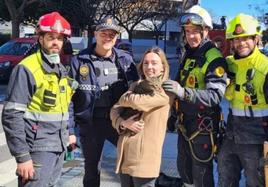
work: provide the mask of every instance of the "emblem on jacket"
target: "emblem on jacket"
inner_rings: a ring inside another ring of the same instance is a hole
[[[88,75],[89,75],[89,67],[86,65],[81,65],[79,71],[80,75],[82,76],[83,80],[86,80]]]
[[[222,77],[224,75],[225,71],[223,67],[220,66],[215,69],[215,73],[218,77]]]
[[[188,78],[188,84],[190,88],[195,88],[195,82],[196,84],[195,77],[195,76],[191,74],[190,74]]]

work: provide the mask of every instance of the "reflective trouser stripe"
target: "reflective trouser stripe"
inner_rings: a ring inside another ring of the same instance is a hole
[[[9,110],[14,109],[20,111],[25,111],[27,109],[27,105],[25,104],[18,103],[12,102],[6,102],[4,105],[4,110]]]
[[[36,121],[50,122],[57,121],[67,121],[69,118],[69,114],[68,112],[64,113],[59,113],[55,114],[51,113],[42,113],[26,111],[24,115],[24,118],[29,119]]]
[[[251,115],[251,111],[248,109],[243,110],[239,109],[233,109],[232,107],[231,111],[232,109],[232,115],[237,116],[245,116],[250,117]],[[254,118],[255,117],[261,117],[268,116],[268,109],[263,109],[261,110],[252,110]]]

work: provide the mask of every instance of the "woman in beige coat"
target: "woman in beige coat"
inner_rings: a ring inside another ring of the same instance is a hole
[[[169,73],[169,66],[164,52],[159,47],[153,47],[145,52],[138,68],[141,76],[141,81],[144,79],[158,78],[160,82],[159,89],[155,89],[154,94],[135,94],[133,91],[135,87],[139,82],[134,82],[126,93],[122,95],[118,102],[113,107],[110,114],[113,127],[117,130],[120,135],[117,146],[117,162],[116,173],[120,173],[121,185],[123,187],[149,187],[154,186],[155,180],[159,174],[161,162],[162,148],[164,140],[169,112],[173,99],[165,93],[161,86],[162,82],[168,79]],[[119,116],[125,106],[142,112],[141,116],[137,121],[138,114],[125,120]]]

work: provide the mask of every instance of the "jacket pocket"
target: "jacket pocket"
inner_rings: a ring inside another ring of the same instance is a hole
[[[35,146],[42,147],[46,146],[49,147],[59,146],[62,138],[60,134],[62,129],[59,123],[51,123],[39,122],[38,125],[38,127],[36,131],[37,134],[36,135]]]
[[[127,151],[126,158],[129,160],[137,161],[142,157],[144,145],[143,144],[143,135],[144,137],[143,131],[139,133],[138,133],[133,136],[130,136],[126,142],[127,146],[126,144]]]

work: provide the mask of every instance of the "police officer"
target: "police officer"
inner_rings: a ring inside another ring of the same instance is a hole
[[[84,186],[89,187],[98,187],[100,184],[100,177],[99,164],[104,142],[106,139],[116,146],[117,144],[118,136],[117,132],[113,129],[109,116],[111,108],[124,92],[127,90],[130,83],[138,79],[138,72],[131,56],[124,51],[114,48],[115,43],[119,34],[120,29],[115,20],[110,17],[106,17],[97,25],[94,34],[97,42],[93,46],[82,51],[72,59],[70,75],[79,82],[79,87],[76,93],[74,94],[70,108],[70,130],[74,135],[74,129],[75,123],[80,129],[80,134],[82,149],[85,159],[85,175],[83,181]]]
[[[219,187],[230,186],[228,187],[239,186],[240,175],[243,168],[246,180],[245,186],[249,187],[264,186],[263,179],[260,174],[263,169],[259,167],[259,160],[262,156],[262,144],[268,137],[267,131],[268,123],[268,58],[260,52],[257,46],[259,40],[260,28],[257,20],[251,16],[243,14],[239,14],[229,22],[226,31],[226,37],[231,43],[234,55],[227,57],[227,61],[230,73],[231,83],[228,87],[225,94],[230,103],[230,108],[227,123],[226,137],[220,150],[218,159],[219,181]]]
[[[186,187],[193,183],[195,187],[214,187],[213,172],[213,159],[221,112],[219,104],[225,92],[227,75],[226,72],[227,66],[226,62],[219,51],[215,46],[208,38],[208,32],[212,27],[211,17],[206,10],[196,4],[188,10],[180,19],[180,24],[182,25],[185,36],[186,42],[185,48],[186,52],[182,60],[176,81],[168,80],[163,83],[163,88],[168,91],[176,95],[179,100],[179,114],[180,119],[178,145],[178,156],[177,161],[179,173]]]
[[[37,31],[40,49],[20,62],[13,70],[8,86],[7,93],[7,98],[3,108],[2,119],[3,126],[10,151],[17,161],[17,173],[19,186],[52,186],[56,184],[57,180],[60,176],[64,158],[64,154],[68,141],[68,132],[67,128],[68,114],[68,106],[74,91],[72,87],[73,81],[68,78],[68,74],[64,67],[60,62],[60,52],[64,42],[71,34],[70,24],[57,12],[54,12],[44,15],[39,19]]]

